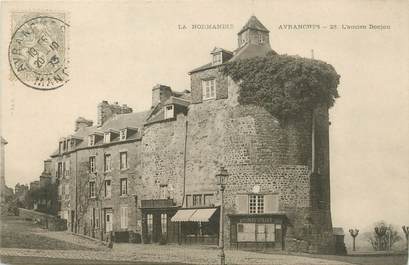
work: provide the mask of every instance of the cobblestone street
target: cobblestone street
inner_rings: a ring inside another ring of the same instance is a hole
[[[195,264],[219,264],[218,249],[200,248],[192,247],[148,245],[120,244],[116,244],[113,250],[105,251],[60,250],[44,250],[28,249],[2,248],[0,251],[0,256],[14,256],[59,258],[64,259],[99,260],[148,262],[157,262],[160,264],[174,263]],[[347,265],[348,263],[296,256],[265,254],[240,251],[226,251],[226,258],[227,264],[248,264],[295,265]]]
[[[135,262],[143,264],[147,262],[155,262],[159,264],[219,264],[218,253],[217,247],[167,245],[145,244],[131,244],[123,243],[114,245],[113,249],[108,248],[96,241],[66,232],[52,232],[42,229],[31,221],[27,221],[17,217],[2,217],[1,228],[1,243],[0,256],[11,262],[14,260],[10,257],[25,257],[34,259],[37,258],[57,258],[61,260],[67,259],[73,261],[77,260],[90,261]],[[242,251],[226,250],[226,256],[227,264],[239,264],[304,265],[320,264],[333,265],[346,265],[347,263],[295,256],[266,254]]]
[[[39,228],[31,222],[14,217],[2,218],[2,239],[0,252],[1,260],[7,264],[173,264],[219,264],[218,251],[217,247],[203,246],[140,244],[116,243],[112,249],[107,248],[99,242],[67,232],[52,232]],[[226,250],[226,264],[261,265],[344,265],[352,264],[341,261],[329,260],[334,258],[330,256],[323,258],[315,258],[307,255],[299,256],[280,254],[270,254],[233,250]],[[10,236],[16,234],[20,236]]]

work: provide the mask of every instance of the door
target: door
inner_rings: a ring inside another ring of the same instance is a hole
[[[107,233],[111,231],[112,231],[112,218],[113,216],[112,209],[107,209],[105,213],[105,232],[107,232]]]

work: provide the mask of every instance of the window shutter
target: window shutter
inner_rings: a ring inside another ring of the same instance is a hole
[[[248,213],[248,195],[246,194],[238,194],[240,195],[236,195],[236,209],[237,213]]]
[[[121,228],[124,228],[125,224],[124,226],[124,207],[120,207],[120,214],[121,224]]]
[[[265,206],[264,212],[267,213],[275,213],[279,211],[279,195],[277,194],[266,194],[268,195],[264,195],[264,208]]]
[[[124,222],[125,224],[125,228],[129,227],[128,226],[128,207],[125,207],[124,209],[125,211],[124,216],[125,220]]]

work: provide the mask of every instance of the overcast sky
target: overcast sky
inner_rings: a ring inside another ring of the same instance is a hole
[[[151,101],[151,88],[158,83],[169,85],[175,90],[190,89],[189,70],[210,61],[210,51],[216,46],[233,51],[237,45],[237,33],[253,13],[270,31],[270,46],[280,54],[289,54],[310,57],[313,48],[316,58],[332,64],[341,76],[339,90],[340,96],[330,114],[332,124],[330,128],[332,214],[334,226],[354,226],[363,227],[381,219],[401,225],[409,225],[409,106],[408,102],[409,42],[407,1],[253,1],[243,2],[209,1],[128,2],[60,3],[52,5],[43,3],[31,7],[37,9],[65,10],[69,12],[70,36],[70,63],[71,80],[63,88],[46,92],[37,91],[27,87],[17,81],[9,82],[10,73],[7,59],[7,47],[10,37],[10,9],[24,9],[17,4],[3,3],[1,30],[1,89],[2,133],[9,143],[6,150],[6,183],[13,187],[17,182],[27,183],[38,178],[42,170],[43,162],[57,147],[58,139],[73,132],[75,119],[79,116],[96,120],[96,105],[103,100],[129,104],[136,112],[149,109]],[[331,30],[322,27],[349,25],[381,24],[390,26],[390,30]],[[222,30],[190,30],[192,24],[232,24],[234,28]],[[278,27],[284,24],[313,24],[322,26],[320,30],[282,30]],[[178,24],[188,26],[186,30],[179,30]]]

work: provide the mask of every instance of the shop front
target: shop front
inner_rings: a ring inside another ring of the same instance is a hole
[[[210,208],[194,208],[186,209],[188,208],[179,209],[175,215],[171,219],[171,221],[179,226],[180,230],[180,234],[179,243],[184,244],[191,244],[214,245],[218,245],[219,223],[219,209],[212,207]]]
[[[230,243],[231,247],[239,249],[260,249],[283,250],[285,249],[285,236],[287,224],[287,217],[283,214],[233,214],[229,215],[230,223]]]
[[[142,224],[142,239],[143,243],[158,243],[162,244],[171,243],[177,243],[178,241],[179,228],[177,224],[170,221],[172,217],[176,214],[178,208],[175,204],[172,199],[160,199],[156,200],[141,200]]]

